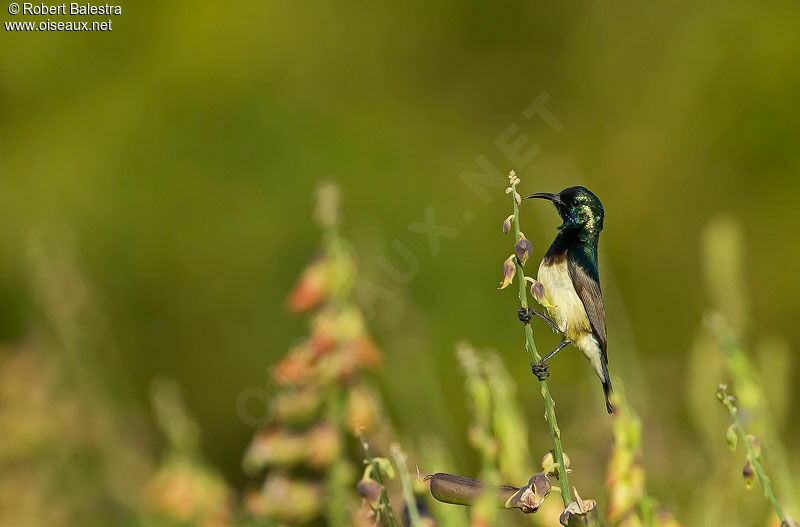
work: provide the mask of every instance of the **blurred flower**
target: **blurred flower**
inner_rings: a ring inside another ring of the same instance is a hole
[[[330,290],[328,286],[328,265],[327,261],[320,259],[307,266],[291,292],[288,299],[288,306],[292,312],[299,313],[307,311],[321,304],[327,297]]]
[[[326,467],[340,456],[342,448],[342,441],[340,433],[334,426],[326,422],[322,422],[317,425],[310,431],[306,445],[306,454],[308,458],[308,463],[310,467],[322,468]]]
[[[377,396],[374,391],[362,384],[359,384],[350,389],[348,396],[346,421],[349,430],[355,435],[362,433],[367,434],[372,431],[378,419],[378,409]]]
[[[760,440],[751,434],[746,434],[746,440],[751,444],[754,456],[757,460],[761,461],[761,444]]]
[[[290,349],[287,354],[273,369],[272,373],[273,377],[278,384],[284,386],[298,384],[308,380],[315,373],[313,368],[314,362],[314,355],[307,340]]]
[[[380,484],[365,473],[364,477],[359,482],[357,486],[357,490],[362,497],[368,501],[372,508],[377,508],[380,503],[382,488]]]
[[[319,515],[322,511],[324,495],[322,485],[314,482],[299,480],[293,480],[281,474],[269,474],[262,490],[249,493],[245,498],[245,509],[255,517],[302,524],[308,522]]]
[[[746,488],[751,490],[754,486],[756,481],[756,474],[751,461],[749,455],[743,468],[742,473]]]
[[[243,461],[243,465],[247,473],[254,473],[267,466],[288,467],[303,464],[318,468],[327,466],[338,456],[341,449],[341,441],[337,432],[332,426],[322,421],[307,432],[299,433],[280,428],[270,428],[263,430],[257,434],[246,451]]]
[[[308,422],[314,419],[318,414],[323,401],[319,388],[315,386],[304,386],[296,389],[279,392],[272,397],[271,404],[272,413],[275,421],[295,425],[300,425]]]
[[[731,451],[735,451],[738,443],[738,437],[735,425],[731,424],[726,431],[726,441],[728,446]]]
[[[144,508],[149,513],[183,522],[189,522],[200,527],[227,527],[232,525],[232,495],[222,479],[214,473],[192,462],[175,458],[167,462],[147,484],[143,491]]]
[[[337,185],[327,182],[320,185],[317,191],[317,206],[315,212],[315,216],[320,226],[324,229],[335,227],[339,221],[341,198],[341,194]]]

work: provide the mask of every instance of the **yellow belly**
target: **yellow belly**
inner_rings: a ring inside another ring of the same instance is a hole
[[[539,268],[538,279],[543,285],[545,298],[552,307],[546,308],[550,317],[566,335],[571,342],[578,343],[587,332],[591,333],[591,326],[583,304],[575,290],[568,272],[566,258],[549,265],[545,265],[544,260]]]
[[[540,265],[538,273],[538,279],[544,287],[544,298],[551,307],[546,307],[548,314],[564,333],[567,339],[583,353],[600,379],[605,380],[601,360],[602,353],[597,340],[592,331],[590,323],[583,304],[574,287],[568,271],[566,259],[564,258],[550,265],[545,265],[544,261]]]

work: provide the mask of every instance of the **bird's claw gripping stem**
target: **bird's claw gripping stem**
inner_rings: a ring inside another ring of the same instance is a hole
[[[549,367],[547,363],[543,360],[531,363],[531,371],[540,381],[544,381],[549,375]]]
[[[518,317],[521,322],[525,325],[529,323],[533,315],[533,310],[528,308],[520,307],[517,312]]]

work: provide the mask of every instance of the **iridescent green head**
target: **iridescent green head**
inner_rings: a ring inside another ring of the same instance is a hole
[[[603,227],[604,210],[601,202],[590,190],[581,186],[574,186],[563,190],[558,194],[542,193],[533,194],[523,199],[534,198],[548,199],[553,202],[564,223],[560,226],[558,230],[575,233],[583,237],[593,237],[598,235]]]

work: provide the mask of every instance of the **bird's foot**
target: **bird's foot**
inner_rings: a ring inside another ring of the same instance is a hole
[[[534,310],[524,307],[520,307],[517,312],[518,317],[521,322],[525,325],[529,324],[534,312]]]
[[[534,375],[541,381],[545,380],[549,375],[549,367],[547,363],[542,360],[542,361],[531,363],[531,370]]]

